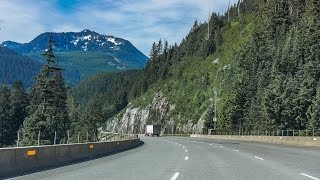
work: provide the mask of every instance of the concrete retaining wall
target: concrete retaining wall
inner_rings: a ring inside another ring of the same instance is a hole
[[[126,150],[139,146],[142,142],[138,138],[133,140],[120,141],[108,142],[92,143],[84,144],[73,144],[65,145],[25,147],[15,148],[6,148],[0,149],[0,179],[4,177],[12,176],[14,175],[36,170],[61,165],[75,161],[84,160]]]
[[[248,136],[220,135],[201,135],[193,134],[189,137],[204,138],[212,139],[227,140],[242,141],[261,142],[265,143],[284,144],[289,145],[308,146],[315,146],[320,147],[320,137],[310,137],[294,136],[296,137],[290,136]]]

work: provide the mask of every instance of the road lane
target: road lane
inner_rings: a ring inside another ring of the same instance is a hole
[[[87,179],[109,179],[116,180],[120,179],[155,180],[214,180],[254,180],[258,179],[265,180],[306,180],[314,178],[317,180],[320,176],[320,149],[314,148],[305,148],[276,145],[228,141],[222,141],[192,138],[160,137],[143,137],[144,145],[135,149],[102,158],[45,171],[14,178],[15,179],[74,179],[78,180]]]
[[[305,174],[319,179],[320,175],[320,148],[306,147],[301,147],[282,145],[267,144],[246,142],[226,141],[213,140],[193,138],[171,138],[177,141],[183,141],[187,142],[198,143],[199,145],[206,144],[210,147],[219,148],[223,149],[228,152],[232,151],[248,158],[252,157],[256,156],[256,160],[264,161],[264,168],[270,167],[271,168],[276,168],[276,170],[285,174],[293,175],[295,179],[309,179],[300,174]],[[248,161],[243,164],[249,166]],[[219,151],[215,151],[215,153],[219,153]],[[226,155],[220,155],[223,156],[228,156]]]
[[[78,180],[99,179],[126,180],[149,180],[170,179],[173,174],[179,170],[181,165],[184,161],[185,154],[181,147],[174,143],[154,138],[145,138],[144,140],[145,144],[141,147],[120,153],[105,157],[85,162],[36,173],[15,178],[14,179],[62,179],[74,179]]]
[[[184,164],[183,168],[180,171],[180,179],[197,179],[201,180],[214,179],[220,180],[221,179],[249,180],[254,180],[258,179],[267,180],[290,180],[297,180],[302,178],[299,175],[284,168],[274,167],[271,166],[267,163],[265,163],[251,155],[235,151],[231,148],[225,147],[227,146],[220,147],[220,144],[216,143],[206,143],[186,140],[184,139],[171,139],[172,141],[176,141],[181,144],[187,146],[191,156],[188,163]]]

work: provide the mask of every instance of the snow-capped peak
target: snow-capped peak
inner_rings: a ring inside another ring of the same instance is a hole
[[[84,29],[84,30],[80,32],[86,32],[84,33],[89,32],[90,32],[92,31],[88,29]]]

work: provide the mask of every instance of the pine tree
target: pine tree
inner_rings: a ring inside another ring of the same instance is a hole
[[[10,91],[8,87],[3,85],[1,85],[0,88],[0,147],[11,145],[14,143],[16,131],[15,133],[14,128],[14,122],[12,118],[12,112],[10,104],[11,104],[10,99]]]
[[[72,136],[71,140],[69,141],[73,142],[77,142],[77,137],[78,133],[80,133],[80,137],[82,137],[85,135],[82,131],[82,126],[80,116],[81,118],[81,113],[80,108],[74,97],[73,93],[70,89],[68,92],[67,105],[68,113],[68,117],[70,121],[70,134],[75,135],[77,136]]]
[[[22,127],[23,122],[27,116],[27,112],[26,107],[27,107],[29,102],[28,100],[27,93],[26,93],[22,83],[22,81],[15,81],[12,87],[11,96],[11,104],[14,122],[12,125],[14,126],[13,131],[15,132],[19,131]]]
[[[40,139],[42,144],[52,144],[54,139],[54,133],[56,130],[57,134],[56,142],[58,143],[65,142],[66,135],[70,125],[68,118],[67,112],[66,101],[67,96],[63,78],[62,73],[63,69],[59,65],[53,53],[53,47],[54,43],[52,33],[49,40],[47,51],[43,54],[46,59],[46,63],[41,70],[40,74],[35,78],[36,83],[31,90],[30,97],[30,105],[27,107],[29,116],[26,119],[24,124],[23,135],[23,143],[27,145],[31,145],[36,143],[38,134],[39,130],[41,133]]]
[[[93,98],[90,102],[86,108],[86,111],[84,116],[82,119],[83,124],[87,125],[86,126],[84,131],[88,132],[90,141],[98,141],[98,128],[101,127],[101,126],[104,121],[105,120],[103,116],[102,105],[97,95],[95,94]]]
[[[313,101],[312,100],[312,104],[309,108],[307,114],[309,120],[309,124],[308,125],[309,129],[314,129],[319,130],[320,128],[320,86],[318,86],[316,95]]]

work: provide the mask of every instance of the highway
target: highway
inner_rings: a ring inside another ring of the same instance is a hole
[[[320,180],[320,149],[309,147],[297,147],[281,145],[261,144],[257,143],[209,140],[193,138],[167,137],[141,137],[145,144],[137,148],[120,153],[89,161],[48,170],[35,173],[13,178],[11,179],[72,179],[81,180],[87,179],[134,180]]]

